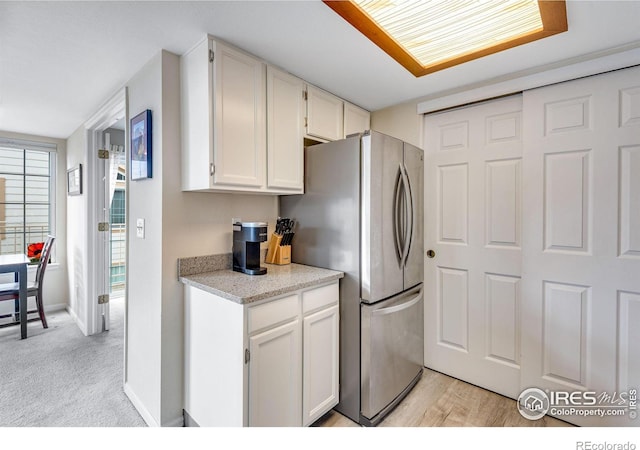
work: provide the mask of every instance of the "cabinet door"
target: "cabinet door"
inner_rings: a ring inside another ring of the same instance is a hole
[[[213,180],[214,184],[260,187],[264,186],[265,176],[266,131],[265,118],[265,64],[251,56],[222,44],[213,42],[212,46],[214,57],[213,83],[214,89],[213,133],[215,170]]]
[[[303,188],[304,158],[303,138],[304,130],[304,100],[302,95],[304,90],[304,81],[268,65],[267,73],[267,187],[272,188],[290,189],[294,192],[302,192]]]
[[[344,137],[354,133],[360,133],[370,129],[370,113],[365,110],[347,102],[344,102]]]
[[[303,425],[306,426],[312,423],[338,403],[339,396],[339,309],[336,305],[304,317],[303,324]]]
[[[300,323],[297,319],[283,325],[249,337],[250,360],[249,365],[249,426],[255,427],[274,426],[301,426],[301,352]]]
[[[309,85],[307,88],[307,133],[308,135],[328,140],[338,140],[343,138],[343,100],[318,88]]]
[[[212,81],[213,66],[210,60],[210,40],[206,39],[180,57],[181,73],[180,79],[181,85],[181,132],[182,144],[181,153],[182,191],[203,190],[210,189],[213,181],[211,170],[213,162],[213,148],[211,128],[213,124],[211,115],[212,111]]]

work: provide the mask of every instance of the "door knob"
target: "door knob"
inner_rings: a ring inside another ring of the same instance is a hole
[[[434,250],[428,250],[426,253],[427,257],[430,258],[434,258],[436,254]]]

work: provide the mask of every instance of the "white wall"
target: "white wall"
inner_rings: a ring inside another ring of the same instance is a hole
[[[88,288],[88,269],[90,262],[87,250],[88,240],[87,232],[88,220],[88,199],[86,173],[88,167],[87,162],[87,130],[81,125],[67,140],[67,156],[66,161],[63,165],[65,170],[81,164],[83,168],[82,195],[67,197],[67,212],[66,216],[67,228],[67,253],[69,257],[67,265],[68,279],[69,312],[85,335],[87,334],[88,314],[87,308]]]
[[[375,111],[371,113],[371,128],[375,130],[403,140],[416,146],[422,149],[423,132],[423,116],[417,114],[417,100],[389,107],[381,110]]]
[[[54,263],[48,265],[45,278],[43,295],[45,311],[65,308],[69,301],[68,297],[67,266],[67,234],[66,225],[67,221],[66,166],[67,149],[65,140],[39,136],[0,131],[0,136],[4,138],[15,139],[55,144],[57,148],[56,167],[56,189],[55,196],[56,200],[55,215],[55,232],[56,240],[54,244],[55,259]],[[35,276],[35,266],[29,270],[29,279],[33,280]]]
[[[177,259],[181,257],[231,252],[231,219],[236,216],[246,220],[264,220],[274,225],[277,214],[277,196],[200,193],[186,193],[181,190],[179,57],[164,50],[146,64],[128,84],[129,94],[129,115],[134,116],[145,109],[152,109],[153,133],[153,179],[128,182],[129,199],[127,216],[131,225],[139,218],[145,218],[145,239],[136,238],[134,227],[129,227],[129,259],[127,269],[128,290],[127,357],[126,390],[149,424],[165,426],[181,424],[183,403],[183,287],[177,277]]]
[[[134,116],[146,109],[152,110],[152,150],[154,178],[140,181],[128,181],[128,223],[135,224],[138,217],[146,220],[145,239],[136,238],[133,225],[127,227],[128,250],[127,277],[127,336],[125,389],[149,425],[161,425],[161,376],[162,266],[162,179],[161,175],[162,161],[162,54],[158,54],[143,67],[129,82],[129,115]]]

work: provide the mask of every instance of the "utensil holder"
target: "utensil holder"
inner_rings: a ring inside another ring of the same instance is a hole
[[[280,245],[283,236],[274,233],[271,237],[269,242],[267,254],[265,258],[265,263],[280,265],[285,265],[291,263],[291,245]]]

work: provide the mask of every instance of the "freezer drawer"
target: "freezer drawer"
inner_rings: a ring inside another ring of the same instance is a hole
[[[370,420],[392,402],[410,385],[423,368],[423,350],[424,346],[423,311],[424,306],[423,285],[421,284],[390,299],[372,304],[361,304],[361,414]]]

